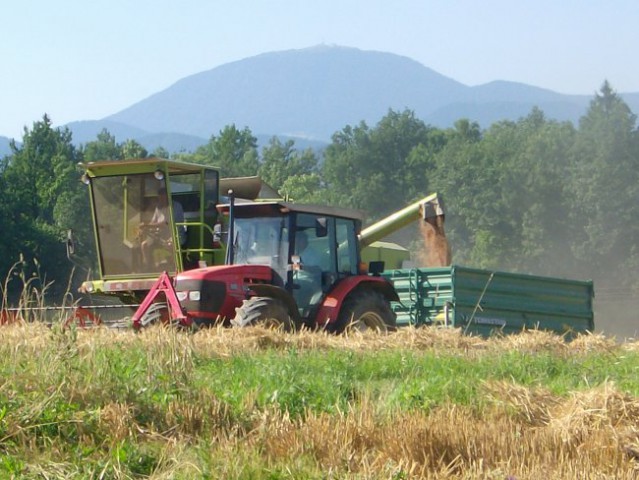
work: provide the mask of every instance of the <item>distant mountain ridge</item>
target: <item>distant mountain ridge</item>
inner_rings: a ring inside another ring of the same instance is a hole
[[[593,95],[566,95],[517,82],[497,81],[472,87],[447,77],[409,58],[385,52],[367,51],[346,47],[322,45],[310,48],[266,53],[226,64],[184,78],[169,87],[101,120],[73,122],[68,124],[76,144],[94,140],[102,128],[107,128],[120,142],[132,137],[150,150],[160,145],[170,151],[192,151],[230,123],[242,128],[246,126],[263,141],[274,135],[296,139],[298,148],[303,138],[310,145],[329,143],[332,134],[348,125],[356,125],[363,121],[373,127],[390,109],[399,110],[410,109],[425,122],[441,128],[449,127],[459,118],[468,118],[486,128],[496,121],[517,119],[526,115],[537,105],[549,118],[576,122],[585,112],[600,85],[593,85]],[[639,93],[621,94],[634,113],[639,111]]]
[[[117,142],[122,142],[128,139],[133,139],[146,148],[148,152],[153,152],[156,148],[161,147],[172,153],[193,152],[200,146],[206,144],[213,133],[205,137],[201,137],[180,133],[152,133],[120,123],[107,120],[103,121],[88,121],[72,122],[66,125],[72,132],[74,144],[83,144],[96,140],[97,136],[103,129],[107,129],[109,133],[115,137]],[[328,142],[316,141],[304,138],[291,137],[284,135],[276,135],[282,142],[291,139],[295,141],[295,146],[299,151],[307,148],[322,149]],[[262,134],[253,135],[257,138],[258,147],[265,146],[274,135]]]
[[[566,95],[516,82],[496,81],[474,87],[470,87],[440,74],[409,58],[389,53],[362,50],[346,47],[318,46],[305,49],[266,53],[227,64],[184,78],[173,85],[107,118],[152,132],[172,131],[203,137],[208,137],[230,123],[251,128],[254,133],[286,135],[329,141],[332,134],[346,125],[358,124],[362,119],[372,126],[387,113],[389,108],[397,110],[410,109],[420,118],[438,127],[447,127],[460,118],[469,118],[485,127],[498,120],[518,118],[527,115],[534,106],[541,108],[549,118],[576,121],[585,111],[592,96]],[[599,88],[593,85],[593,94]]]
[[[333,133],[348,124],[379,120],[390,108],[423,110],[422,103],[444,106],[446,97],[459,97],[466,87],[433,71],[410,59],[387,53],[369,52],[340,47],[316,47],[307,49],[268,53],[231,63],[184,78],[167,89],[107,118],[151,131],[176,131],[201,136],[209,135],[230,123],[251,128],[254,133],[272,133],[328,140]]]
[[[66,125],[72,131],[74,143],[86,143],[95,140],[97,136],[103,129],[107,129],[111,135],[115,137],[118,142],[122,142],[128,139],[133,139],[137,141],[142,145],[150,152],[161,146],[172,152],[187,152],[195,150],[199,146],[206,143],[207,139],[202,137],[179,133],[153,133],[140,128],[109,120],[103,120],[99,121],[84,121],[72,122]]]

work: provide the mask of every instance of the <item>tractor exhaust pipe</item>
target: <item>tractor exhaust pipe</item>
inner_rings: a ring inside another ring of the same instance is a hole
[[[227,248],[226,255],[225,264],[229,265],[233,264],[234,260],[235,240],[234,212],[235,204],[235,195],[233,190],[229,188],[228,192],[229,202],[229,224],[228,231]]]

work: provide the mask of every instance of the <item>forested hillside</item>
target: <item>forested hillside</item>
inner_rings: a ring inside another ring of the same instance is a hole
[[[223,176],[258,175],[295,201],[348,206],[364,210],[373,221],[431,192],[441,192],[447,205],[446,226],[456,264],[595,280],[596,289],[610,286],[639,287],[639,139],[635,115],[607,82],[592,100],[588,110],[575,127],[572,123],[549,120],[539,108],[517,121],[501,121],[484,130],[475,123],[460,118],[449,130],[430,126],[410,111],[389,110],[377,124],[346,125],[334,134],[322,157],[315,149],[297,150],[293,141],[272,140],[259,150],[250,127],[228,126],[211,136],[209,142],[192,153],[175,154],[174,158],[220,166]],[[65,291],[71,268],[63,244],[67,228],[75,228],[84,249],[92,249],[87,194],[79,179],[78,162],[150,155],[167,156],[167,151],[146,152],[135,140],[119,143],[105,130],[96,139],[76,149],[68,129],[55,129],[45,114],[3,160],[0,181],[0,217],[4,234],[0,240],[0,274],[6,276],[13,264],[23,256],[28,273],[38,267],[41,276]],[[415,240],[411,231],[402,240]]]

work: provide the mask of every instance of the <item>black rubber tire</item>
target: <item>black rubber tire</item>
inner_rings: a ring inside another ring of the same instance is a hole
[[[235,317],[231,322],[234,327],[243,327],[257,325],[264,326],[268,328],[281,329],[285,331],[291,331],[293,328],[293,321],[284,302],[279,299],[270,297],[251,297],[243,302],[242,306],[236,309],[236,313]]]
[[[360,289],[349,294],[342,307],[334,328],[330,330],[336,333],[342,333],[346,331],[356,330],[360,331],[369,330],[374,330],[382,333],[396,330],[396,315],[391,309],[389,303],[382,294],[369,288],[370,289]]]

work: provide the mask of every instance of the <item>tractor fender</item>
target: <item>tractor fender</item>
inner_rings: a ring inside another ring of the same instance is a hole
[[[276,298],[284,302],[288,310],[289,314],[296,324],[300,321],[300,317],[296,301],[288,291],[278,286],[267,284],[252,284],[249,287],[248,295],[252,297],[256,296]]]
[[[325,297],[318,311],[316,318],[316,325],[325,327],[336,322],[340,311],[344,302],[350,293],[357,289],[369,289],[374,290],[380,293],[389,301],[399,301],[399,298],[392,284],[387,280],[381,277],[371,276],[352,276],[344,279],[337,284]]]

